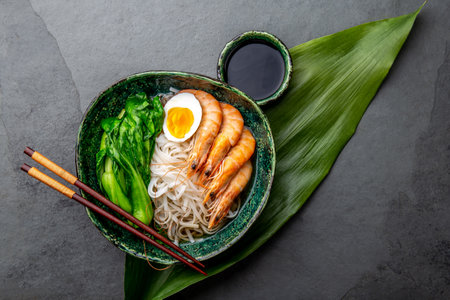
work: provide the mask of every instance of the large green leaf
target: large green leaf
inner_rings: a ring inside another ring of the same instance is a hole
[[[207,263],[210,276],[220,272],[249,255],[270,238],[288,220],[299,210],[314,190],[328,173],[340,152],[353,134],[363,114],[389,70],[412,27],[419,10],[411,14],[361,25],[296,46],[290,50],[292,56],[294,69],[289,90],[278,104],[265,110],[273,131],[277,153],[277,165],[272,191],[266,207],[256,222],[240,241],[230,249]],[[207,278],[181,265],[174,266],[164,271],[155,271],[148,266],[146,261],[127,256],[125,268],[125,295],[127,299],[160,299],[171,295],[194,283]]]

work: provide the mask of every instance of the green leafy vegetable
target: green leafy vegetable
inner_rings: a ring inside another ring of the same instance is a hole
[[[147,189],[150,179],[150,163],[154,149],[155,139],[162,129],[164,111],[158,97],[149,100],[145,93],[139,93],[128,97],[125,108],[118,117],[103,119],[101,125],[104,131],[99,151],[96,156],[97,170],[97,176],[101,188],[107,195],[111,201],[133,215],[145,224],[149,224],[153,216],[153,211],[150,198]]]
[[[206,262],[208,274],[213,275],[222,271],[249,255],[270,238],[287,221],[299,210],[314,190],[328,173],[340,152],[353,134],[364,112],[389,70],[412,27],[419,10],[411,14],[365,24],[307,42],[291,49],[294,71],[288,92],[276,105],[266,110],[273,131],[277,152],[277,166],[271,195],[263,212],[250,229],[238,243],[222,254]],[[125,269],[125,299],[160,299],[171,295],[198,281],[206,278],[178,264],[164,271],[155,271],[148,266],[146,261],[127,255]]]

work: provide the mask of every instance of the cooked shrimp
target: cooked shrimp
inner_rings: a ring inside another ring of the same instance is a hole
[[[208,186],[207,193],[203,203],[206,203],[209,199],[220,195],[221,190],[225,189],[229,181],[244,164],[244,163],[248,161],[252,155],[255,149],[255,140],[252,134],[248,129],[244,127],[243,131],[239,140],[237,144],[232,148],[224,159],[220,164],[217,171],[213,174],[213,178],[211,182]]]
[[[223,114],[223,118],[221,127],[219,133],[215,139],[213,144],[203,171],[204,179],[210,176],[215,169],[217,165],[221,162],[228,152],[238,141],[241,135],[244,123],[243,118],[241,114],[236,108],[231,105],[224,103],[220,102]]]
[[[204,164],[206,162],[209,150],[213,142],[219,131],[222,121],[222,111],[219,102],[210,94],[200,90],[194,90],[190,89],[188,90],[182,90],[178,93],[183,93],[185,92],[193,94],[197,99],[199,101],[202,108],[202,119],[195,136],[196,140],[193,148],[188,159],[188,167],[187,174],[189,178],[198,171]]]
[[[210,229],[218,224],[226,215],[230,209],[232,204],[234,200],[242,191],[247,184],[250,179],[252,171],[252,165],[250,161],[247,161],[242,167],[239,171],[231,180],[229,184],[223,194],[218,197],[212,208],[212,212],[208,227]]]

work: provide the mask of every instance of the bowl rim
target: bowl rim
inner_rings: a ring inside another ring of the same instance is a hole
[[[151,71],[140,72],[132,74],[121,79],[104,89],[93,98],[87,107],[83,115],[78,129],[75,156],[76,177],[80,179],[80,172],[79,168],[80,158],[80,139],[83,126],[89,113],[93,107],[99,100],[101,96],[110,89],[124,81],[147,75],[166,75],[186,77],[193,77],[201,80],[205,80],[217,86],[225,88],[245,98],[253,107],[267,125],[267,132],[269,140],[269,147],[272,153],[273,157],[270,163],[270,178],[259,206],[242,230],[230,241],[218,249],[202,256],[196,257],[194,256],[197,260],[202,261],[213,257],[223,252],[239,241],[259,216],[265,207],[269,197],[275,173],[276,157],[275,145],[272,132],[269,121],[259,105],[242,91],[222,81],[207,76],[192,72],[156,70],[149,70]],[[143,259],[148,259],[155,262],[163,264],[167,264],[180,263],[176,260],[168,260],[157,257],[152,257],[144,256],[137,252],[127,247],[122,243],[113,238],[104,228],[99,228],[93,218],[93,212],[86,207],[87,215],[91,221],[107,240],[123,251],[136,257]],[[80,191],[84,198],[87,196],[85,192],[81,190]]]
[[[259,30],[251,30],[242,33],[236,36],[225,45],[219,56],[217,66],[217,78],[226,83],[225,78],[225,70],[228,59],[233,52],[236,49],[243,44],[249,41],[263,41],[272,45],[279,51],[283,59],[285,68],[284,77],[280,87],[271,95],[265,98],[257,100],[250,98],[259,105],[265,105],[279,99],[287,89],[292,76],[292,70],[293,68],[292,59],[288,48],[278,37],[271,33]]]

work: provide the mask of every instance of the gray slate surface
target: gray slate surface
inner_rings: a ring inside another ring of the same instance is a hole
[[[126,75],[147,70],[164,69],[196,72],[214,77],[217,58],[224,44],[239,33],[252,29],[266,30],[279,36],[289,47],[366,22],[412,12],[421,4],[420,0],[286,1],[76,1],[69,2],[36,0],[0,1],[0,264],[0,299],[119,299],[123,297],[124,254],[106,241],[90,222],[83,208],[18,171],[22,162],[33,164],[21,151],[27,145],[39,150],[74,173],[74,148],[79,120],[92,98],[101,90]],[[426,5],[392,69],[361,122],[355,135],[339,157],[330,174],[301,211],[272,239],[247,259],[219,275],[187,289],[172,298],[225,299],[397,299],[450,298],[450,43],[450,0],[435,0]]]

